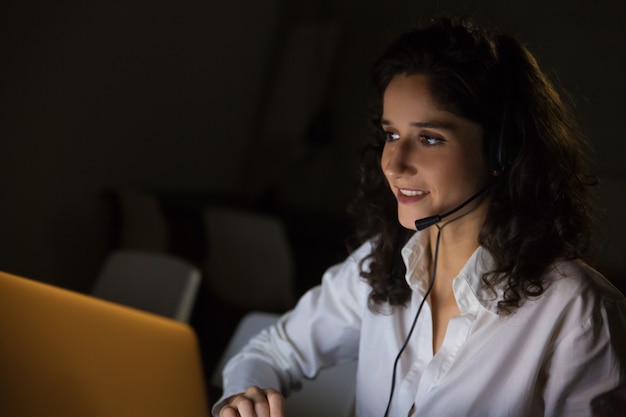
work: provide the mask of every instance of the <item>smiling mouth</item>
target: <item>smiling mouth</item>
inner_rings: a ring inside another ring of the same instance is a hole
[[[399,189],[399,193],[403,195],[411,197],[424,195],[425,194],[428,192],[415,190]]]

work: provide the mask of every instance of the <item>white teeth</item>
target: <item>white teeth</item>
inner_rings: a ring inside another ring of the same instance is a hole
[[[399,189],[400,193],[407,196],[416,196],[425,194],[425,192],[423,191],[417,191],[411,190]]]

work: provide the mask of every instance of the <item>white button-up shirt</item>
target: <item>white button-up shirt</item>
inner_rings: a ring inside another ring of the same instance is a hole
[[[468,417],[542,416],[555,417],[591,416],[590,403],[593,398],[625,382],[626,345],[626,302],[623,296],[598,273],[581,262],[565,261],[555,263],[546,274],[548,287],[542,296],[526,302],[511,315],[498,315],[496,305],[502,294],[485,289],[481,279],[493,262],[487,250],[478,248],[453,282],[453,290],[461,315],[451,318],[441,348],[433,355],[432,315],[428,303],[424,303],[413,335],[398,364],[395,390],[389,416]],[[383,306],[376,312],[368,307],[369,286],[360,275],[359,262],[371,252],[371,243],[366,243],[342,263],[330,268],[323,277],[322,284],[306,293],[293,310],[282,317],[278,324],[262,332],[228,363],[224,371],[224,397],[243,391],[249,386],[273,387],[287,394],[304,378],[314,378],[320,369],[358,359],[356,398],[356,417],[383,417],[389,396],[394,360],[405,340],[430,279],[424,257],[429,253],[426,233],[417,232],[402,250],[412,297],[406,307]]]

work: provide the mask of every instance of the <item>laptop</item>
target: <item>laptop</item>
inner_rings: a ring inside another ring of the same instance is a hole
[[[197,339],[194,332],[187,324],[25,278],[0,272],[0,416],[15,417],[208,417],[209,411]]]

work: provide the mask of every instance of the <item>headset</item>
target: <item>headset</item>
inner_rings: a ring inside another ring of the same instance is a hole
[[[509,105],[505,103],[503,110],[500,126],[497,135],[489,141],[487,148],[487,161],[489,169],[495,174],[499,175],[509,167],[519,152],[519,145],[510,131],[508,124]]]

